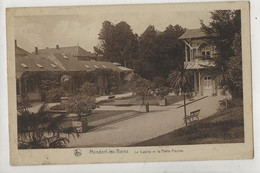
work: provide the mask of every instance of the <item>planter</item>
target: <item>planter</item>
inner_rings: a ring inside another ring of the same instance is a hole
[[[88,130],[88,121],[86,117],[85,119],[83,119],[81,120],[82,126],[82,132],[87,132]]]
[[[149,103],[145,104],[147,105],[142,105],[144,104],[140,105],[139,110],[140,112],[144,112],[145,113],[149,112]]]
[[[86,132],[88,129],[88,121],[86,117],[84,117],[80,119],[79,118],[78,114],[76,113],[71,113],[67,115],[65,120],[62,124],[61,122],[61,127],[64,128],[71,128],[69,127],[77,128],[75,129],[79,132]]]
[[[163,98],[165,99],[160,99],[159,102],[159,106],[167,106],[167,98]]]
[[[82,132],[82,122],[80,121],[74,121],[68,120],[63,122],[60,124],[61,129],[62,128],[71,128],[69,127],[77,128],[75,129],[79,132]]]

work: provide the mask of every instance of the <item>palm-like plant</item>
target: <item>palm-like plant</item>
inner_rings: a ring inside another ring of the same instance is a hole
[[[184,114],[185,124],[187,127],[186,110],[186,101],[185,99],[186,93],[191,91],[192,89],[192,83],[191,78],[192,80],[192,75],[190,71],[187,70],[187,66],[185,65],[179,65],[177,69],[172,72],[169,76],[169,82],[171,83],[171,87],[172,87],[176,94],[180,92],[183,93],[184,101]]]
[[[21,149],[52,148],[60,148],[65,147],[69,142],[65,135],[73,135],[73,137],[79,137],[79,134],[76,129],[72,127],[68,128],[62,128],[61,124],[65,119],[66,113],[59,116],[55,116],[51,113],[45,111],[46,105],[44,104],[37,113],[33,113],[28,111],[26,107],[20,107],[18,110],[18,115],[17,119],[18,127],[18,148]],[[64,134],[65,137],[62,137],[61,134]]]

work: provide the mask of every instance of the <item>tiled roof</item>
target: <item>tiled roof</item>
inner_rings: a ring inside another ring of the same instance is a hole
[[[16,67],[16,77],[18,77],[19,78],[21,74],[27,71],[31,71],[29,72],[36,71],[64,71],[64,70],[54,63],[48,59],[42,58],[36,55],[29,54],[31,55],[29,56],[17,58],[15,61]]]
[[[207,37],[207,35],[200,29],[189,29],[191,30],[187,30],[179,39],[196,38],[200,38]]]
[[[120,64],[114,64],[110,62],[96,61],[93,60],[89,61],[80,61],[74,56],[68,53],[60,52],[62,53],[55,53],[50,49],[46,49],[46,50],[38,54],[32,53],[24,57],[20,58],[16,58],[16,74],[18,78],[22,75],[23,72],[30,71],[93,71],[97,69],[105,69],[114,71],[119,72],[129,72],[134,70],[124,67],[120,66]],[[50,50],[49,53],[47,50]]]
[[[65,47],[53,48],[39,49],[38,52],[39,54],[44,53],[62,53],[69,54],[75,56],[82,56],[97,57],[94,53],[89,52],[79,46],[68,46],[70,47]],[[35,53],[34,51],[33,53]]]
[[[114,65],[114,64],[110,62],[96,61],[79,61],[74,57],[70,55],[66,54],[56,53],[54,53],[54,55],[60,63],[61,64],[62,64],[65,69],[65,71],[93,71],[96,69],[106,69],[115,71],[119,72],[128,71],[134,71],[131,69],[120,66]]]
[[[21,56],[25,56],[29,54],[30,53],[25,50],[17,46],[15,48],[15,53],[16,57],[17,55]]]

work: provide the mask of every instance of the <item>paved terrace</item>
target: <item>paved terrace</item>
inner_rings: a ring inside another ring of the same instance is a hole
[[[184,113],[183,107],[179,107],[183,105],[183,101],[170,106],[165,107],[157,106],[150,106],[150,113],[140,113],[140,116],[133,116],[133,118],[129,118],[118,122],[96,128],[91,131],[86,133],[82,133],[80,138],[75,139],[71,136],[69,147],[104,147],[129,146],[146,140],[151,139],[170,132],[181,127],[185,126],[183,119],[184,116],[183,111]],[[218,101],[224,98],[220,96],[200,98],[196,98],[197,101],[191,102],[187,105],[187,113],[188,113],[197,109],[201,110],[199,118],[202,119],[208,117],[216,112],[219,104]],[[119,110],[126,109],[133,110],[139,109],[138,106],[127,107],[105,106],[101,106],[98,110]]]

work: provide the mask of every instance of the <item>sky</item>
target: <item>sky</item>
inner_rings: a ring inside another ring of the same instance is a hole
[[[45,15],[23,16],[15,17],[15,38],[17,41],[18,46],[30,52],[34,51],[36,46],[40,49],[48,47],[53,49],[57,44],[61,47],[78,45],[90,52],[94,52],[93,47],[99,44],[98,36],[103,22],[107,20],[115,24],[119,23],[121,21],[127,22],[131,27],[134,33],[141,35],[149,25],[154,25],[157,30],[162,31],[168,26],[178,24],[181,26],[189,29],[200,28],[200,18],[206,25],[210,20],[210,15],[209,11],[166,11],[150,12],[143,10],[145,11],[131,12],[126,11],[116,12],[93,13],[70,15]]]

